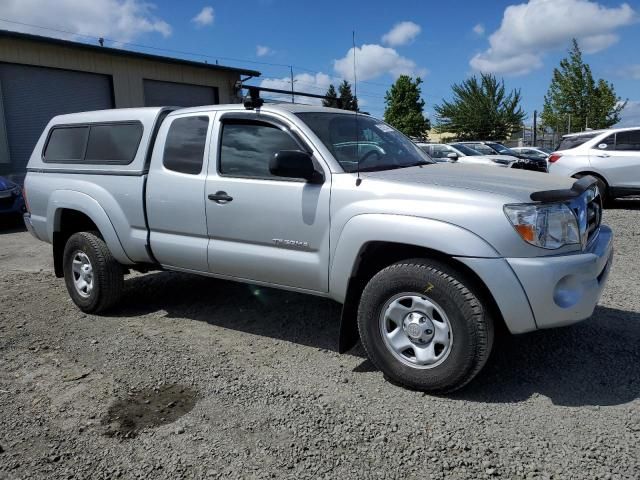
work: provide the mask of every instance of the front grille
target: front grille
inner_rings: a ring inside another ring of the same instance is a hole
[[[602,199],[600,194],[596,188],[595,195],[587,195],[586,212],[586,221],[587,243],[595,236],[600,226],[602,218]]]

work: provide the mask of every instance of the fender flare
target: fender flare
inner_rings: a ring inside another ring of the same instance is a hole
[[[457,225],[437,220],[404,215],[382,214],[363,214],[351,218],[344,226],[333,250],[334,254],[329,269],[329,288],[330,296],[341,303],[345,302],[348,287],[355,266],[364,247],[371,242],[386,242],[404,244],[431,249],[452,257],[466,257],[499,258],[500,254],[486,241],[474,233]]]
[[[71,190],[56,190],[51,194],[47,208],[47,217],[54,220],[48,223],[47,230],[48,238],[53,242],[53,232],[59,231],[62,211],[66,209],[79,211],[89,217],[97,227],[104,240],[115,259],[122,264],[131,264],[135,263],[127,256],[114,227],[106,212],[94,198],[84,193]]]

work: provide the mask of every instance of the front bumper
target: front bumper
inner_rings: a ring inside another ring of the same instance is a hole
[[[598,234],[584,252],[569,255],[526,258],[512,258],[506,259],[520,282],[529,301],[537,328],[549,328],[571,324],[585,319],[591,316],[604,288],[613,259],[613,234],[609,227],[602,225]]]

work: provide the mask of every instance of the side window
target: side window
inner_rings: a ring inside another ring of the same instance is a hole
[[[300,148],[296,142],[289,134],[274,126],[262,123],[242,122],[227,122],[223,124],[219,164],[220,174],[231,176],[265,178],[270,178],[269,163],[276,153],[282,150],[299,150]]]
[[[141,123],[131,124],[92,125],[90,129],[89,137],[85,159],[88,162],[103,162],[125,164],[132,162],[136,154],[143,131]]]
[[[623,151],[640,151],[640,130],[633,130],[627,131],[618,132],[616,138],[616,150]]]
[[[594,148],[598,150],[615,150],[616,148],[616,135],[615,133],[608,136],[600,141],[595,145],[591,148]]]
[[[43,158],[45,162],[75,163],[83,161],[89,131],[89,127],[85,126],[81,127],[59,127],[52,129],[45,149]]]
[[[208,116],[195,116],[174,119],[169,128],[165,145],[163,157],[163,165],[170,170],[182,173],[196,175],[202,171],[207,132],[208,128],[209,120]]]
[[[449,148],[445,146],[437,145],[438,146],[433,146],[433,150],[432,157],[435,158],[446,158],[448,153],[450,153]]]

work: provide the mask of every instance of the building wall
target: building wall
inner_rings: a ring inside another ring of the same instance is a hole
[[[52,44],[25,39],[3,38],[0,41],[0,62],[7,62],[112,75],[115,104],[116,108],[137,107],[144,106],[143,79],[150,79],[217,87],[221,103],[233,103],[237,101],[234,97],[234,84],[240,77],[239,72],[227,71],[218,71],[210,68],[171,63],[83,50],[83,49]]]
[[[109,79],[112,98],[108,103],[116,108],[145,107],[144,80],[150,80],[217,88],[217,103],[235,103],[241,100],[235,97],[235,86],[241,75],[240,71],[218,69],[204,64],[200,66],[148,58],[123,55],[98,47],[91,49],[30,39],[0,36],[0,69],[4,64],[5,70],[14,65],[55,69],[59,72],[68,71],[106,75]],[[25,119],[28,125],[37,129],[38,135],[18,140],[8,138],[7,132],[23,132],[24,128],[18,126],[15,116],[10,118],[3,109],[9,99],[0,97],[0,174],[20,181],[26,171],[28,156],[25,151],[30,152],[38,136],[52,115],[67,113],[72,109],[91,110],[96,108],[94,104],[84,104],[80,101],[80,106],[75,106],[75,102],[65,102],[63,92],[68,95],[73,88],[66,80],[57,80],[65,83],[66,88],[60,88],[61,96],[52,100],[62,101],[65,107],[48,113],[44,119],[41,111],[37,117],[37,109],[28,109],[34,117]],[[46,83],[47,88],[35,88],[35,94],[47,95],[47,99],[30,98],[37,106],[48,107],[46,100],[55,95],[56,87]],[[52,74],[52,78],[61,78],[64,76]],[[85,82],[85,90],[92,88]],[[0,83],[0,96],[3,87]]]

